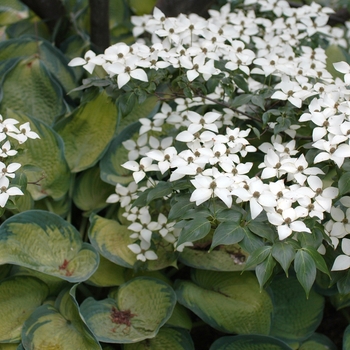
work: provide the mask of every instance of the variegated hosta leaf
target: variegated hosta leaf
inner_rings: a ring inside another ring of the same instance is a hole
[[[1,312],[0,323],[0,342],[19,342],[21,338],[21,331],[24,322],[36,308],[40,306],[47,296],[49,291],[47,285],[36,278],[28,276],[15,276],[4,280],[0,284],[0,308]]]
[[[276,338],[260,335],[241,335],[237,336],[229,336],[220,338],[214,342],[210,348],[210,350],[293,350],[287,344]]]
[[[171,328],[167,327],[162,327],[156,337],[151,339],[136,343],[124,345],[124,350],[162,350],[166,349],[177,350],[190,350],[195,349],[191,338],[188,332],[182,329]]]
[[[290,342],[293,341],[303,341],[312,335],[319,325],[322,319],[325,300],[323,296],[311,290],[307,299],[304,291],[296,277],[291,276],[288,278],[282,275],[274,279],[270,286],[273,293],[274,312],[271,327],[270,335],[272,335]]]
[[[152,338],[157,334],[159,330],[170,317],[176,303],[176,295],[172,288],[166,283],[157,279],[146,277],[138,277],[127,282],[114,291],[109,294],[109,298],[103,300],[97,301],[92,298],[86,299],[81,305],[80,311],[84,318],[86,323],[96,336],[99,341],[113,343],[132,343],[141,341],[148,338]]]
[[[3,94],[0,112],[3,113],[9,108],[29,115],[49,125],[53,124],[56,118],[64,114],[66,110],[66,106],[64,102],[62,90],[40,59],[36,57],[31,57],[19,61],[16,66],[7,73],[2,85]],[[21,84],[18,83],[20,80]]]
[[[102,91],[93,99],[80,105],[72,114],[55,125],[55,129],[58,133],[63,138],[65,146],[64,150],[70,169],[74,173],[84,170],[96,164],[105,151],[114,134],[117,123],[117,108],[112,99],[108,96],[106,92]]]
[[[69,223],[57,215],[49,212],[37,210],[31,210],[13,216],[6,220],[0,227],[0,264],[9,263],[26,267],[54,276],[58,277],[73,283],[87,280],[97,269],[99,261],[99,255],[90,244],[82,242],[79,232]]]
[[[95,272],[85,283],[91,284],[95,286],[103,287],[107,287],[118,286],[122,284],[126,281],[124,275],[126,268],[119,265],[115,264],[101,255],[100,256],[100,262],[98,268]]]
[[[15,112],[8,110],[6,117],[16,119],[22,124],[26,122],[30,123],[31,129],[39,135],[40,139],[28,139],[25,144],[24,150],[11,158],[22,165],[21,169],[27,177],[29,182],[28,189],[34,200],[38,200],[44,197],[49,196],[56,200],[62,198],[67,192],[70,186],[71,174],[67,163],[64,157],[63,146],[62,140],[56,132],[42,122],[30,118],[22,113]]]
[[[192,274],[192,279],[194,283],[187,281],[178,281],[175,287],[179,303],[183,305],[191,310],[212,327],[224,332],[240,334],[268,334],[270,329],[271,315],[273,309],[271,300],[268,294],[264,290],[260,290],[259,284],[255,276],[251,272],[246,272],[242,275],[237,272],[222,272],[198,270],[194,270]]]
[[[73,286],[71,291],[67,290],[62,291],[56,300],[55,307],[48,305],[44,305],[36,309],[35,311],[24,324],[22,332],[22,343],[26,349],[42,349],[81,350],[100,350],[101,347],[92,333],[80,317],[77,304],[75,300],[75,292],[76,286]]]

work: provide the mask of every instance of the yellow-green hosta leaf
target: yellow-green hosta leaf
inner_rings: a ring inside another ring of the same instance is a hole
[[[155,337],[159,330],[170,317],[173,311],[176,301],[176,295],[172,288],[166,283],[157,279],[146,277],[138,277],[125,283],[116,290],[111,292],[108,298],[103,300],[97,301],[91,298],[86,299],[81,305],[80,311],[86,323],[99,341],[111,343],[132,343]]]
[[[46,349],[75,350],[100,350],[101,346],[89,329],[85,324],[80,317],[77,305],[74,297],[75,291],[64,290],[57,299],[54,307],[50,305],[44,305],[38,308],[27,320],[24,324],[22,332],[22,343],[26,349]]]
[[[319,325],[322,319],[325,300],[323,296],[311,289],[307,299],[304,291],[296,277],[292,276],[288,278],[282,275],[274,279],[270,286],[273,293],[274,312],[271,327],[270,335],[283,339],[289,342],[296,341],[303,341],[312,335]]]
[[[126,281],[124,275],[126,268],[115,264],[101,255],[100,257],[100,261],[98,269],[95,272],[85,283],[91,284],[95,286],[103,287],[107,287],[118,286],[122,284]]]
[[[302,343],[298,349],[299,350],[337,350],[337,346],[326,336],[322,334],[314,333],[313,335],[304,342]],[[347,348],[344,343],[343,348],[343,349],[347,349]]]
[[[0,344],[0,350],[18,350],[18,344],[16,343],[2,343],[4,344]]]
[[[65,146],[64,152],[71,171],[75,173],[86,169],[96,164],[105,151],[114,134],[117,123],[117,109],[115,104],[111,98],[107,95],[105,91],[101,91],[94,99],[82,104],[70,115],[55,125],[55,129],[63,139]]]
[[[285,343],[280,340],[276,338],[271,337],[262,335],[240,335],[238,336],[228,336],[220,338],[214,342],[210,348],[210,350],[292,350],[292,348]]]
[[[246,272],[242,275],[237,272],[219,272],[215,271],[193,270],[192,277],[193,282],[185,281],[178,281],[175,286],[176,291],[179,303],[190,309],[203,320],[214,328],[227,333],[246,334],[268,334],[270,329],[271,315],[273,307],[270,297],[264,290],[260,290],[259,284],[255,276],[251,272]]]
[[[37,36],[35,38],[27,36],[13,39],[11,39],[0,42],[0,61],[18,57],[27,57],[34,56],[38,57],[54,77],[57,78],[61,85],[63,86],[65,93],[67,93],[76,87],[74,72],[72,68],[68,66],[69,60],[64,56],[60,50],[55,47],[49,42]],[[78,55],[74,57],[80,56]]]
[[[48,286],[49,290],[48,296],[57,296],[61,291],[68,283],[67,281],[63,280],[60,278],[49,275],[38,271],[21,266],[15,265],[10,265],[13,266],[11,270],[11,276],[30,276],[35,277],[39,279],[45,283]]]
[[[21,331],[24,322],[36,308],[40,306],[48,295],[48,288],[46,284],[36,278],[27,276],[14,276],[0,282],[0,308],[1,312],[0,325],[0,342],[19,342],[21,338]]]
[[[343,80],[344,74],[340,72],[339,72],[334,68],[333,63],[344,61],[346,61],[346,58],[341,48],[337,45],[333,44],[328,47],[325,52],[327,57],[326,61],[326,65],[327,71],[331,73],[333,77],[334,78],[338,77]]]
[[[96,166],[89,169],[84,172],[76,179],[73,194],[73,200],[76,206],[80,209],[87,212],[97,211],[103,208],[109,204],[105,202],[107,201],[108,196],[114,192],[114,187],[102,181],[100,177],[100,168]]]
[[[188,332],[182,329],[178,329],[165,327],[162,327],[156,337],[137,343],[124,345],[124,350],[162,350],[166,349],[177,350],[194,350],[193,342]]]
[[[4,113],[8,108],[30,115],[30,116],[42,121],[48,125],[52,125],[57,117],[65,113],[66,107],[63,98],[62,91],[58,84],[52,77],[50,73],[38,57],[21,59],[17,64],[6,76],[2,84],[3,95],[0,112]]]
[[[99,261],[99,255],[91,245],[87,243],[83,243],[79,233],[72,225],[57,215],[49,212],[37,210],[31,210],[13,216],[6,220],[0,227],[0,264],[9,263],[26,267],[72,282],[78,282],[87,280],[97,269]]]
[[[136,261],[136,255],[126,246],[135,242],[134,239],[129,238],[131,233],[126,226],[121,225],[116,221],[103,218],[93,213],[90,217],[89,238],[92,245],[100,254],[115,264],[129,268],[132,268]]]
[[[208,250],[199,249],[191,248],[185,248],[182,253],[179,254],[179,261],[188,266],[200,269],[208,270],[225,271],[243,271],[248,254],[244,251],[236,244],[232,245],[224,245],[220,246],[213,250],[209,254]]]
[[[30,122],[31,129],[39,135],[41,139],[28,139],[25,144],[23,151],[12,158],[15,162],[22,164],[22,169],[30,183],[27,188],[35,201],[50,195],[53,199],[57,200],[63,197],[69,189],[71,176],[68,165],[64,157],[62,140],[56,132],[44,123],[33,119],[21,113],[15,112],[8,109],[6,117],[16,119],[22,124],[26,122]]]
[[[190,331],[192,327],[192,322],[190,317],[187,311],[188,311],[185,307],[178,303],[177,303],[170,318],[169,319],[165,325],[178,328],[182,328],[187,330]]]

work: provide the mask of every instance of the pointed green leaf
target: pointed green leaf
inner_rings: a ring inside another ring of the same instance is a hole
[[[144,340],[144,341],[132,344],[125,344],[123,347],[124,350],[162,350],[166,349],[177,350],[194,350],[193,342],[188,332],[182,329],[162,327],[156,337],[149,340]]]
[[[25,276],[14,276],[0,282],[0,308],[2,317],[0,319],[0,342],[16,342],[20,341],[22,327],[24,322],[37,307],[39,307],[48,295],[48,288],[45,283],[33,277]]]
[[[186,195],[176,198],[175,204],[171,205],[171,207],[168,216],[168,220],[171,221],[175,219],[181,218],[183,215],[191,209],[195,207],[195,203],[189,201],[190,195]]]
[[[32,210],[12,216],[0,226],[0,264],[9,263],[26,267],[72,282],[77,282],[84,281],[90,277],[98,267],[99,257],[97,253],[90,244],[82,242],[79,232],[73,226],[63,219],[55,214],[44,211]]]
[[[233,245],[228,245],[220,246],[210,252],[206,249],[198,248],[193,247],[186,248],[180,253],[179,257],[179,261],[188,266],[200,269],[208,270],[225,271],[242,271],[245,267],[245,263],[247,259],[248,255],[245,251],[243,251],[239,245],[235,244]]]
[[[84,323],[80,317],[77,305],[75,299],[68,290],[63,290],[56,301],[55,307],[46,304],[36,309],[24,324],[22,332],[22,343],[26,349],[60,349],[64,350],[77,349],[101,350],[102,348],[90,330]]]
[[[272,255],[281,266],[285,272],[288,277],[288,269],[296,254],[295,249],[292,245],[287,242],[283,241],[284,242],[275,242],[272,247],[272,252],[271,250]]]
[[[313,259],[316,265],[317,269],[321,271],[330,277],[330,273],[326,263],[323,257],[314,247],[309,246],[301,248],[310,255]]]
[[[246,233],[243,239],[240,243],[243,249],[249,253],[252,253],[257,249],[265,245],[262,239],[248,230],[246,230]]]
[[[311,288],[316,278],[316,265],[311,255],[306,251],[299,249],[295,255],[294,266],[297,278],[304,289],[307,296],[308,296]]]
[[[107,299],[97,301],[92,298],[86,299],[81,305],[80,311],[89,327],[96,336],[99,341],[111,343],[132,343],[155,337],[160,328],[169,319],[176,304],[176,296],[172,288],[166,283],[157,279],[146,277],[137,277],[120,286],[118,290],[112,291]]]
[[[259,282],[261,289],[271,277],[273,273],[274,267],[276,266],[276,262],[272,256],[271,253],[263,262],[256,266],[255,270],[256,276]]]
[[[66,109],[61,88],[51,76],[51,74],[38,58],[34,57],[29,59],[21,60],[6,76],[2,85],[3,95],[0,112],[3,113],[9,108],[29,115],[49,125],[53,124],[56,118],[64,114]],[[17,83],[21,80],[21,84]]]
[[[262,246],[255,250],[248,258],[246,263],[245,268],[248,269],[257,265],[263,262],[271,253],[272,246]]]
[[[244,238],[246,231],[245,227],[240,226],[240,222],[230,221],[225,221],[220,223],[218,227],[215,229],[212,244],[210,248],[210,251],[219,245],[228,245],[235,244],[239,242]]]
[[[200,239],[206,236],[209,232],[211,228],[211,225],[209,221],[208,221],[204,218],[195,218],[197,219],[189,220],[182,230],[178,239],[177,245],[179,246],[183,243],[188,242],[192,242]]]
[[[345,194],[349,192],[350,190],[350,172],[346,172],[340,177],[338,182],[339,194],[340,196]]]
[[[270,335],[283,339],[289,342],[296,341],[303,341],[313,334],[322,320],[324,304],[324,297],[311,290],[307,300],[303,289],[296,278],[292,276],[288,278],[283,275],[274,278],[270,286],[273,293],[274,312],[272,320]]]
[[[76,179],[73,194],[73,200],[76,206],[80,209],[87,212],[98,211],[106,206],[107,206],[106,199],[107,201],[108,196],[114,192],[114,187],[102,181],[100,177],[100,169],[96,166],[91,168],[84,172]]]
[[[67,192],[70,186],[71,174],[69,170],[68,165],[64,157],[62,140],[56,132],[42,122],[32,119],[21,113],[17,113],[12,111],[8,111],[7,118],[13,118],[17,120],[22,124],[26,122],[30,122],[31,129],[39,135],[41,139],[28,139],[25,144],[24,150],[13,157],[13,161],[23,164],[21,169],[28,179],[28,190],[35,201],[47,196],[51,196],[55,200],[62,198]]]
[[[72,172],[78,172],[93,166],[101,158],[114,134],[117,123],[117,110],[115,105],[111,98],[103,91],[96,98],[79,106],[72,114],[55,125],[55,129],[62,138],[65,145],[64,152],[70,168]]]
[[[240,335],[238,336],[229,336],[220,338],[214,342],[210,348],[210,350],[293,350],[287,344],[278,339],[272,337],[261,335]]]
[[[253,220],[249,222],[248,226],[247,226],[249,230],[260,237],[264,238],[271,242],[273,242],[276,236],[276,230],[275,230],[265,222],[259,222],[255,220]]]
[[[194,283],[187,281],[177,281],[175,287],[179,303],[188,308],[204,321],[214,328],[227,333],[248,334],[252,333],[259,334],[268,334],[270,329],[270,315],[272,311],[272,303],[266,291],[260,290],[259,285],[254,275],[250,272],[246,272],[242,275],[237,272],[225,272],[194,270],[192,278]]]

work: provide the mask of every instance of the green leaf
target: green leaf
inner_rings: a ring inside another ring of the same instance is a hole
[[[247,260],[246,264],[245,269],[248,269],[262,263],[271,253],[272,247],[270,246],[264,246],[257,248],[254,252],[250,254]]]
[[[189,331],[191,330],[192,326],[192,322],[191,317],[187,309],[183,306],[178,303],[176,303],[175,307],[171,316],[166,323],[166,326],[185,329]]]
[[[236,244],[232,245],[226,245],[220,246],[210,252],[207,249],[193,247],[186,248],[180,253],[179,257],[179,261],[188,266],[200,269],[208,270],[223,271],[242,271],[245,267],[245,261],[247,260],[248,254],[240,248],[240,246]]]
[[[343,53],[341,48],[337,45],[332,44],[328,46],[325,51],[326,57],[327,55],[326,62],[326,67],[327,71],[331,73],[334,78],[338,77],[339,78],[343,80],[344,74],[340,72],[339,72],[334,68],[333,63],[339,62],[342,61],[346,61],[346,59]]]
[[[287,344],[278,339],[269,336],[259,335],[240,335],[238,336],[230,336],[222,337],[218,339],[211,345],[210,350],[293,350]]]
[[[176,302],[176,295],[172,288],[166,283],[157,279],[146,277],[137,277],[120,286],[118,290],[112,291],[107,299],[97,301],[92,298],[85,299],[81,306],[80,311],[89,327],[96,336],[99,341],[111,343],[132,343],[155,337],[160,329],[170,317],[175,306]]]
[[[100,169],[96,166],[82,173],[75,182],[74,187],[73,196],[73,200],[76,206],[80,209],[87,212],[98,211],[108,205],[106,201],[109,195],[113,193],[114,188],[110,185],[102,181],[100,177]]]
[[[284,242],[277,242],[273,244],[271,253],[272,255],[275,259],[281,266],[285,272],[288,277],[288,272],[290,265],[294,258],[296,254],[295,249],[292,245],[287,242],[283,241]]]
[[[240,242],[244,238],[246,231],[245,227],[240,226],[240,222],[230,221],[226,221],[219,224],[219,225],[214,232],[213,240],[210,249],[211,252],[216,246],[223,244],[224,245],[229,245],[234,244]]]
[[[31,129],[39,135],[41,139],[27,139],[24,150],[20,152],[11,159],[16,162],[22,164],[22,170],[27,178],[29,183],[27,188],[34,200],[38,200],[45,197],[49,196],[56,200],[61,199],[67,192],[70,186],[71,174],[64,156],[62,140],[58,134],[44,123],[30,118],[22,113],[18,113],[8,110],[6,118],[13,118],[17,120],[21,123],[30,122]]]
[[[115,132],[117,121],[117,110],[115,104],[107,95],[103,90],[96,98],[79,106],[72,114],[55,125],[55,129],[62,138],[65,145],[64,152],[71,171],[75,173],[83,170],[95,165],[104,153]]]
[[[249,93],[250,91],[248,84],[246,80],[243,76],[238,74],[234,74],[232,77],[233,80],[236,85],[246,93]]]
[[[173,192],[173,186],[171,182],[169,182],[161,181],[157,183],[155,187],[150,190],[147,195],[147,204],[151,202],[151,201],[155,199],[162,198],[169,195]]]
[[[87,280],[97,269],[99,261],[99,256],[90,244],[82,242],[81,236],[74,226],[55,214],[44,211],[36,210],[30,210],[13,216],[6,220],[0,227],[0,264],[6,263],[10,263],[30,268],[74,283]]]
[[[216,212],[214,218],[219,222],[228,221],[241,222],[243,213],[242,212],[240,209],[241,208],[236,208],[232,207],[229,209],[221,209]]]
[[[295,256],[294,264],[294,268],[296,272],[296,275],[300,283],[304,289],[307,296],[308,296],[311,288],[316,278],[316,265],[311,255],[307,252],[299,248]]]
[[[181,245],[183,243],[188,242],[192,242],[200,239],[204,237],[210,232],[211,226],[210,222],[203,218],[196,218],[198,219],[189,220],[182,230],[178,239],[177,246]]]
[[[246,233],[243,239],[240,243],[240,244],[245,251],[251,254],[257,249],[263,246],[264,246],[264,244],[261,238],[252,233],[248,230],[246,230]]]
[[[249,230],[260,237],[264,238],[271,242],[275,241],[276,235],[276,230],[275,230],[265,222],[259,222],[255,220],[251,220],[247,226]]]
[[[349,349],[350,347],[350,325],[348,325],[345,330],[343,336],[343,345],[342,349],[345,350]]]
[[[350,172],[346,172],[340,177],[338,183],[339,195],[341,196],[349,192],[350,190]]]
[[[276,135],[284,131],[289,128],[291,124],[291,120],[287,118],[283,117],[278,117],[277,119],[277,123],[274,127],[274,134]]]
[[[248,103],[249,103],[252,97],[252,95],[250,94],[243,94],[234,98],[234,99],[231,103],[231,107],[234,108],[239,107]]]
[[[304,342],[303,342],[299,348],[299,350],[336,350],[338,349],[336,345],[326,336],[322,334],[314,333],[313,335]]]
[[[57,118],[65,113],[66,109],[61,88],[53,78],[43,63],[37,57],[22,60],[6,75],[2,85],[2,91],[3,95],[0,112],[4,114],[8,108],[28,115],[49,125],[53,124]],[[21,84],[17,83],[21,80]]]
[[[195,203],[189,201],[190,195],[182,195],[178,197],[175,197],[176,203],[174,204],[172,203],[168,216],[168,220],[171,221],[181,218],[183,215],[191,209],[195,207]]]
[[[311,290],[308,298],[306,298],[305,293],[298,281],[294,276],[287,277],[283,275],[280,275],[275,277],[270,285],[273,295],[274,312],[273,314],[270,335],[289,342],[298,342],[303,341],[310,337],[315,331],[319,325],[322,319],[325,300],[324,297]]]
[[[276,262],[272,256],[271,253],[263,262],[256,266],[255,271],[258,280],[261,288],[262,288],[271,277],[275,266],[276,266]]]
[[[265,102],[266,98],[262,95],[254,95],[251,99],[252,104],[253,104],[259,107],[264,111],[265,111]]]
[[[330,273],[326,263],[322,255],[313,247],[308,246],[301,248],[305,251],[312,257],[316,265],[317,269],[321,271],[330,277]]]
[[[24,324],[22,334],[22,342],[25,349],[47,348],[60,349],[83,349],[100,350],[102,349],[93,334],[81,319],[78,309],[78,305],[75,299],[75,290],[76,286],[72,286],[71,290],[63,290],[58,297],[55,303],[55,307],[47,304],[36,309]]]
[[[0,320],[0,342],[4,343],[9,342],[19,342],[21,338],[21,332],[24,322],[36,308],[40,306],[47,296],[49,291],[47,285],[41,281],[33,277],[25,276],[14,276],[0,282],[0,307],[2,316]]]
[[[270,314],[272,311],[272,303],[269,296],[265,290],[260,290],[259,285],[254,275],[250,272],[246,272],[242,275],[238,272],[225,272],[194,270],[192,274],[193,283],[188,281],[182,281],[178,280],[175,284],[175,288],[178,298],[179,303],[188,308],[204,321],[217,330],[228,333],[245,334],[268,334],[270,327]]]
[[[171,328],[167,327],[162,327],[159,332],[154,338],[137,343],[131,344],[125,344],[123,347],[124,350],[162,350],[166,349],[177,350],[195,350],[193,342],[188,332],[182,329]]]

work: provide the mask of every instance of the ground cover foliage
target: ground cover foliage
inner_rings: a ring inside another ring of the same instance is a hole
[[[304,349],[350,349],[349,307],[350,301],[350,143],[350,60],[349,55],[350,23],[339,15],[347,11],[346,2],[318,3],[289,3],[285,1],[216,1],[206,18],[194,13],[168,17],[150,1],[110,1],[108,31],[112,45],[91,41],[93,28],[104,23],[91,22],[93,1],[61,1],[65,17],[49,22],[33,13],[30,1],[5,1],[0,6],[1,39],[0,44],[0,153],[1,160],[0,193],[0,349]],[[329,331],[329,317],[335,315],[338,323]]]

